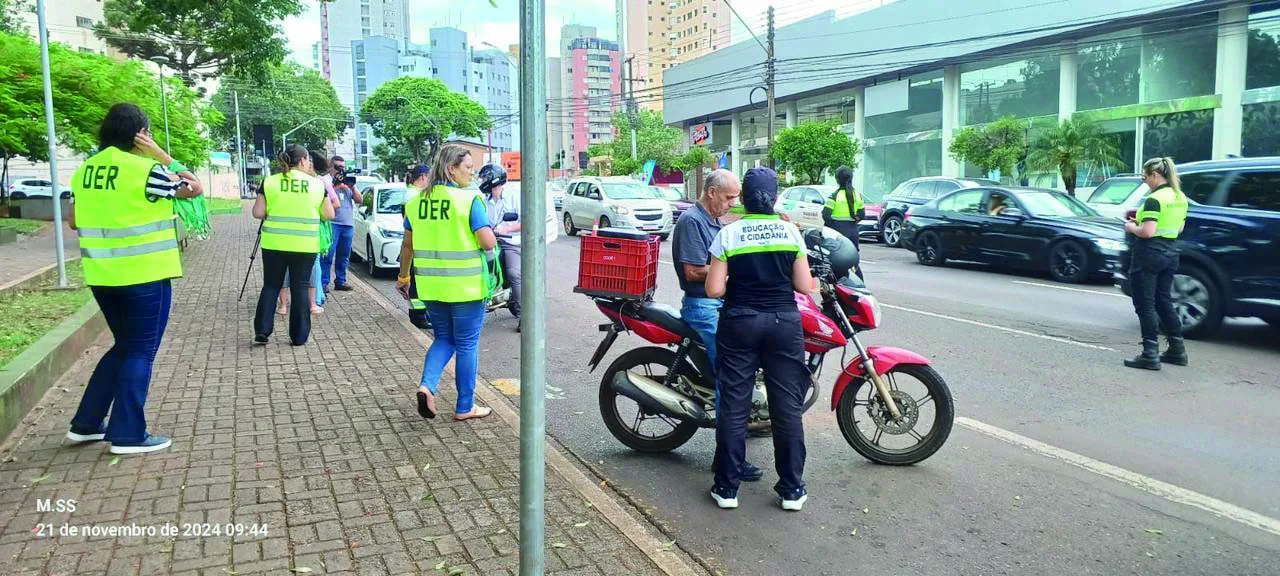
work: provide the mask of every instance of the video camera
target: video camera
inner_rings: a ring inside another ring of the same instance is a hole
[[[362,170],[358,168],[351,168],[343,171],[333,177],[333,182],[335,186],[340,185],[355,186],[357,182],[357,176],[361,174]]]

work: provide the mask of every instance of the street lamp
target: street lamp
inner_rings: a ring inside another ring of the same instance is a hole
[[[162,93],[162,104],[165,128],[165,147],[166,153],[170,153],[170,141],[169,122],[167,106],[167,96],[165,84],[164,67],[170,63],[170,59],[162,55],[157,55],[149,59],[158,65],[160,74],[160,85]]]

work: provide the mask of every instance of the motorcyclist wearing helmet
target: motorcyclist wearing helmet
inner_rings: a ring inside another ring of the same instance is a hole
[[[485,204],[490,223],[495,223],[494,231],[500,245],[500,261],[504,275],[511,288],[510,310],[515,318],[520,319],[520,301],[522,290],[520,233],[521,228],[519,196],[513,195],[504,195],[504,188],[509,176],[499,164],[487,164],[480,169],[477,176],[479,189],[486,195]],[[506,221],[507,214],[516,214],[515,221]],[[518,321],[516,331],[520,332],[520,325]]]

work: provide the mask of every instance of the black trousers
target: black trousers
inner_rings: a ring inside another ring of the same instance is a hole
[[[289,334],[292,342],[297,346],[307,343],[311,327],[310,299],[307,295],[307,290],[310,286],[311,272],[318,254],[262,249],[263,283],[256,309],[254,321],[255,334],[269,337],[274,331],[274,313],[278,296],[283,287],[285,272],[289,271],[291,296],[289,319]]]
[[[853,221],[848,221],[832,220],[828,225],[833,229],[837,231],[851,241],[856,249],[860,251],[860,241],[857,222]],[[860,279],[864,279],[859,263],[854,269],[856,274]]]
[[[776,468],[780,478],[774,490],[784,495],[805,486],[802,478],[806,453],[802,420],[802,404],[809,377],[804,361],[803,338],[800,315],[797,310],[765,313],[742,309],[726,309],[721,312],[717,334],[717,380],[719,399],[716,433],[717,438],[715,480],[716,487],[737,489],[741,481],[741,470],[745,461],[747,426],[757,369],[763,368],[771,418]]]
[[[1157,340],[1160,333],[1174,337],[1181,337],[1182,327],[1173,305],[1171,294],[1173,279],[1179,265],[1178,254],[1135,253],[1129,276],[1133,303],[1140,322],[1142,338],[1146,340]]]

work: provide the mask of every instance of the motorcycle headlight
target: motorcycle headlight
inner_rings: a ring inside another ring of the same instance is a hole
[[[620,215],[626,215],[631,213],[630,209],[624,206],[618,205],[613,205],[609,207],[615,214]]]
[[[1121,241],[1110,239],[1096,238],[1091,241],[1099,248],[1106,251],[1112,251],[1117,252],[1125,249],[1125,244]]]

